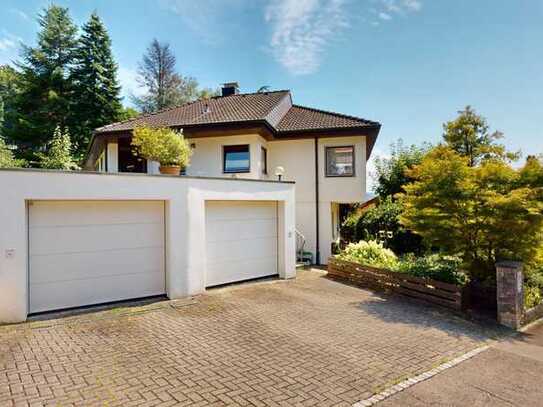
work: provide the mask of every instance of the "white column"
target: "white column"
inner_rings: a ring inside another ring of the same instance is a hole
[[[283,201],[278,201],[278,266],[278,270],[280,278],[285,279],[294,278],[296,275],[296,250],[295,227],[295,207],[294,196],[293,198]]]
[[[107,172],[111,173],[115,173],[119,172],[118,163],[118,144],[115,140],[114,142],[108,142],[107,147],[106,153],[107,155]]]

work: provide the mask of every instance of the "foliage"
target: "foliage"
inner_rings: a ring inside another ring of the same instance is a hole
[[[540,246],[537,251],[536,254],[532,260],[524,265],[524,271],[525,279],[524,283],[525,293],[525,307],[530,308],[540,303],[543,299],[543,246]]]
[[[76,49],[77,42],[76,37],[77,29],[68,13],[68,9],[54,5],[49,5],[38,18],[38,22],[41,29],[38,35],[36,47],[22,46],[22,61],[18,64],[20,75],[17,85],[20,89],[12,104],[12,108],[15,114],[11,121],[11,127],[5,128],[5,134],[10,141],[18,145],[23,154],[29,158],[33,158],[35,151],[44,150],[57,124],[64,127],[69,123],[71,84],[68,76]]]
[[[372,240],[368,241],[361,241],[357,243],[350,243],[337,257],[342,260],[354,262],[369,266],[385,268],[391,269],[394,268],[397,262],[397,258],[393,251],[384,247],[382,243]]]
[[[383,240],[386,246],[398,254],[411,253],[409,252],[421,253],[424,249],[421,237],[414,234],[400,224],[399,219],[403,209],[402,203],[394,200],[389,196],[380,201],[378,205],[364,212],[356,211],[351,212],[342,225],[341,234],[343,238],[350,241],[369,240]],[[385,231],[384,237],[380,232]],[[391,237],[387,236],[391,233]]]
[[[491,159],[508,160],[514,160],[519,158],[519,154],[507,152],[504,146],[496,142],[503,137],[503,134],[497,131],[493,133],[489,133],[489,127],[485,118],[477,114],[473,108],[468,106],[463,110],[458,112],[458,116],[455,120],[447,122],[443,126],[444,131],[443,138],[446,144],[453,150],[459,154],[468,158],[469,166],[475,166],[483,161]]]
[[[431,254],[424,256],[418,257],[412,254],[409,254],[401,257],[393,271],[405,273],[413,276],[433,279],[439,281],[459,285],[464,285],[468,282],[466,274],[459,271],[461,261],[458,257],[443,256],[439,254]]]
[[[15,69],[8,65],[0,65],[0,137],[4,132],[4,128],[12,127],[12,123],[15,112],[13,110],[13,103],[18,91],[19,74]]]
[[[375,193],[382,198],[388,197],[404,191],[403,186],[411,182],[412,178],[407,174],[407,170],[420,163],[429,149],[429,145],[424,145],[420,147],[415,145],[405,146],[401,139],[391,145],[391,157],[383,158],[376,157],[375,162],[375,175],[377,183],[375,189]]]
[[[536,287],[529,286],[525,286],[524,289],[524,307],[527,309],[532,308],[538,305],[542,302],[543,298],[540,289]]]
[[[496,260],[511,259],[530,261],[535,255],[535,250],[542,244],[543,210],[543,185],[534,184],[534,179],[540,180],[543,167],[539,161],[530,161],[522,170],[516,170],[502,160],[486,160],[476,167],[471,166],[470,159],[462,156],[447,146],[438,146],[427,154],[420,165],[409,171],[409,175],[416,180],[405,187],[406,192],[401,199],[405,209],[400,216],[400,224],[423,237],[430,246],[439,248],[446,254],[461,256],[464,266],[471,274],[482,280],[493,275]]]
[[[177,132],[168,128],[137,127],[133,132],[132,145],[136,154],[148,160],[156,161],[163,165],[177,165],[185,168],[189,163],[191,152],[190,146],[183,136],[182,132]]]
[[[460,263],[460,259],[448,256],[443,256],[439,254],[432,254],[418,257],[413,254],[409,254],[398,258],[393,251],[384,247],[383,244],[373,240],[349,244],[342,252],[335,257],[341,260],[353,262],[372,267],[388,269],[388,270],[407,274],[416,277],[427,278],[458,285],[464,285],[467,281],[467,276],[463,273],[459,271]]]
[[[52,169],[71,170],[79,169],[77,165],[74,161],[71,154],[72,146],[69,134],[67,129],[62,130],[59,125],[55,129],[50,146],[46,153],[39,153],[38,155],[40,168]]]
[[[217,95],[217,91],[209,89],[198,90],[198,83],[195,78],[182,76],[175,71],[176,59],[168,43],[160,43],[158,40],[154,39],[147,49],[139,66],[138,73],[138,81],[140,85],[146,89],[146,93],[139,97],[133,96],[132,99],[135,105],[143,112],[147,113],[175,106],[201,98],[208,98]]]
[[[82,32],[77,49],[74,54],[73,66],[70,78],[72,82],[73,90],[71,97],[71,124],[77,156],[84,154],[91,138],[93,130],[106,124],[119,120],[122,107],[120,101],[120,88],[117,78],[117,67],[112,54],[110,37],[104,25],[96,13],[93,13],[88,21],[82,28]]]
[[[122,121],[131,119],[137,117],[140,113],[135,109],[131,107],[123,107],[119,114],[119,118],[118,120]]]
[[[12,152],[6,144],[4,140],[0,136],[0,168],[11,168],[22,167],[26,165],[25,161],[20,159],[15,159]]]

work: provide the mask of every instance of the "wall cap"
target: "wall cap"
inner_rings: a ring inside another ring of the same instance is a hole
[[[37,168],[0,168],[0,172],[27,172],[50,173],[76,175],[88,175],[111,176],[150,177],[157,177],[177,179],[190,179],[213,180],[238,181],[247,182],[275,183],[278,184],[295,184],[295,181],[283,181],[260,179],[237,178],[231,177],[217,177],[197,176],[179,175],[181,176],[173,175],[158,174],[136,173],[131,173],[121,172],[113,173],[92,171],[66,170],[45,169]]]
[[[496,264],[496,268],[505,269],[518,269],[522,270],[523,264],[522,262],[514,261],[502,261],[497,263]]]

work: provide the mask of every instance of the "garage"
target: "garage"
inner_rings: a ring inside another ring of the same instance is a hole
[[[165,294],[164,202],[160,201],[33,201],[28,203],[29,259],[29,312],[33,313]]]
[[[210,287],[235,282],[276,275],[278,274],[278,263],[277,202],[263,201],[206,201],[206,287]]]

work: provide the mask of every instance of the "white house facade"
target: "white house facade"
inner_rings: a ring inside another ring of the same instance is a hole
[[[137,125],[164,126],[182,130],[192,149],[191,163],[185,170],[184,175],[261,180],[278,180],[278,168],[282,180],[296,182],[296,228],[298,240],[312,263],[325,264],[332,251],[332,244],[338,239],[342,205],[366,201],[366,164],[380,129],[379,123],[340,114],[294,105],[289,91],[281,91],[251,94],[237,94],[237,84],[228,84],[223,90],[223,96],[195,102],[98,129],[92,143],[86,164],[87,169],[116,173],[133,172],[158,173],[158,163],[146,161],[133,156],[130,146],[131,132]]]

